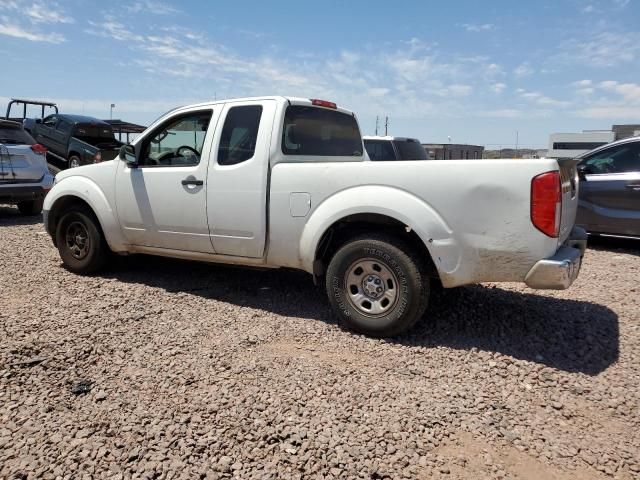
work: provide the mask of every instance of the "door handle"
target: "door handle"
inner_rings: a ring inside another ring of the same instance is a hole
[[[181,182],[181,184],[185,186],[192,185],[197,186],[201,186],[204,184],[203,180],[189,179],[183,179]]]
[[[624,187],[630,189],[634,190],[639,191],[640,191],[640,184],[629,184]]]

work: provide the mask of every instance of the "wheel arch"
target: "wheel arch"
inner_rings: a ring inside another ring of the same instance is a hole
[[[442,258],[451,258],[451,254],[455,254],[456,260],[459,254],[449,226],[433,208],[421,199],[403,190],[384,186],[361,186],[337,193],[317,207],[305,225],[300,242],[300,256],[305,270],[313,273],[316,278],[325,272],[328,259],[348,239],[368,231],[375,232],[383,231],[398,237],[410,244],[418,251],[424,253],[431,264],[431,275],[441,280]]]
[[[105,196],[98,186],[87,178],[74,176],[64,179],[52,189],[45,199],[44,207],[46,223],[45,227],[52,237],[55,244],[55,230],[60,219],[66,210],[75,205],[81,205],[89,209],[95,217],[109,247],[113,251],[126,252],[126,242],[121,232],[120,227],[114,212]]]

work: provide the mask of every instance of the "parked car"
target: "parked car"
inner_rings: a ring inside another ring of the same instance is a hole
[[[37,141],[48,149],[48,154],[67,164],[71,168],[113,159],[118,155],[119,149],[123,144],[115,138],[111,125],[101,120],[95,118],[77,115],[59,114],[54,114],[41,119],[26,119],[24,123],[25,129],[30,132]]]
[[[407,330],[424,314],[433,282],[449,287],[487,281],[524,282],[532,288],[567,289],[578,274],[586,241],[585,231],[573,228],[577,203],[575,162],[548,159],[405,162],[368,162],[355,115],[329,101],[279,97],[266,97],[204,103],[172,110],[158,120],[130,145],[124,146],[116,160],[61,172],[45,201],[44,223],[67,268],[83,275],[103,268],[110,252],[124,254],[144,253],[185,259],[263,267],[287,267],[307,271],[325,286],[329,300],[339,318],[351,329],[374,336],[391,336]]]
[[[25,131],[20,123],[0,119],[0,203],[16,203],[21,214],[28,215],[36,215],[41,213],[44,197],[53,185],[53,177],[48,169],[45,157],[46,149],[41,145],[37,144],[31,136]]]
[[[633,137],[608,144],[581,155],[578,167],[580,182],[580,197],[576,222],[592,234],[607,234],[621,236],[640,237],[640,137]]]
[[[384,136],[364,136],[363,139],[365,147],[371,161],[385,161],[408,160],[427,160],[428,158],[426,151],[418,139],[404,137]]]

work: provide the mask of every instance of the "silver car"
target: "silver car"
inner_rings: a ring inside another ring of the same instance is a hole
[[[46,149],[35,142],[33,138],[25,131],[20,123],[6,120],[0,120],[0,203],[8,203],[17,204],[19,211],[25,215],[37,215],[41,214],[44,197],[52,187],[54,178],[48,169],[46,159]]]
[[[580,184],[578,209],[576,223],[592,234],[606,234],[620,236],[640,237],[640,137],[632,137],[605,145],[582,155],[578,168]]]

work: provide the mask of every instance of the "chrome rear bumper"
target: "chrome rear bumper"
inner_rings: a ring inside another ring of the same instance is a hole
[[[525,277],[525,283],[530,287],[536,289],[555,289],[559,290],[566,289],[573,283],[578,276],[582,260],[587,244],[587,235],[585,230],[579,227],[574,227],[570,235],[565,244],[560,247],[552,257],[538,261],[531,269]]]

